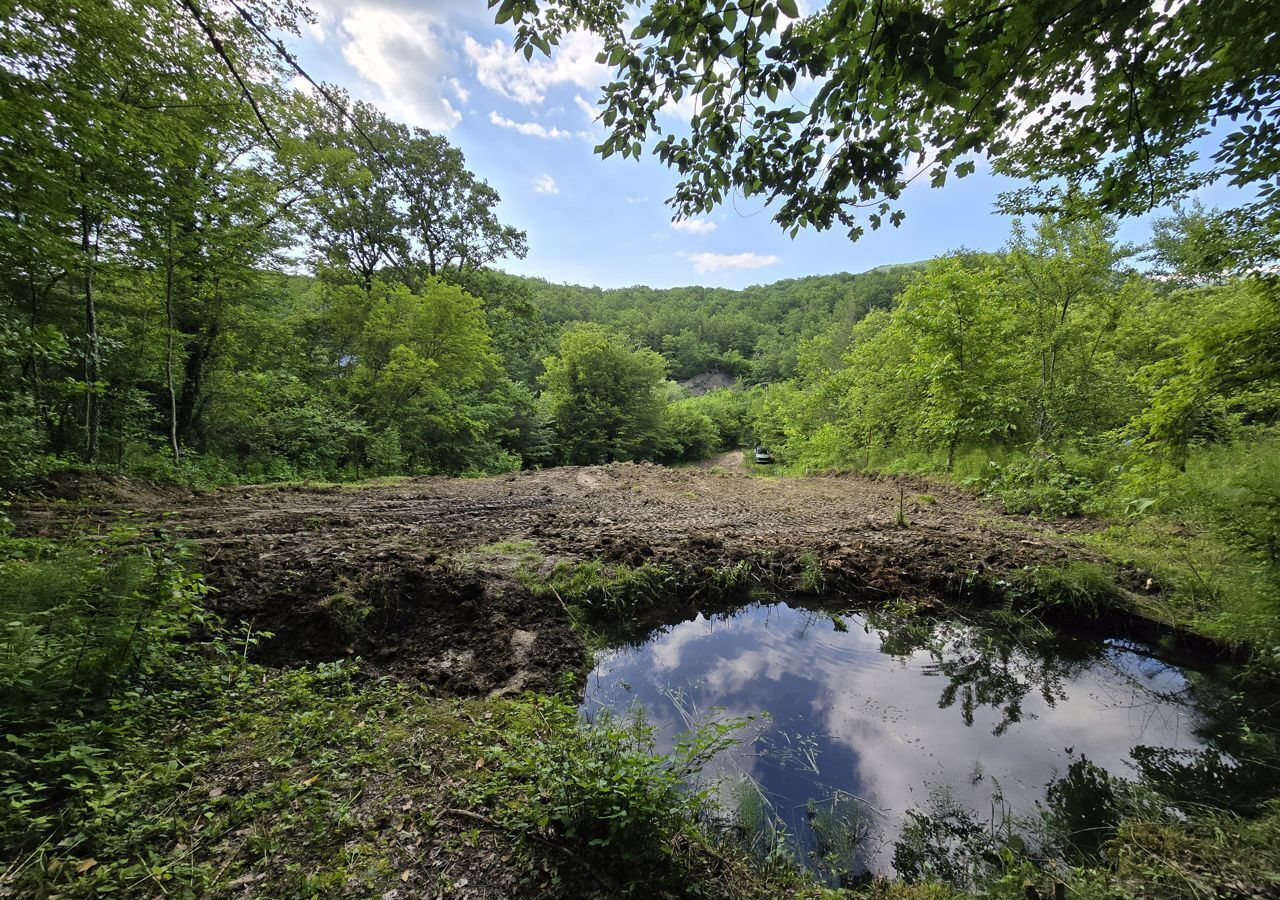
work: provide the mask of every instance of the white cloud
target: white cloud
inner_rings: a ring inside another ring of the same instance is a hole
[[[464,52],[475,68],[477,80],[486,87],[524,105],[534,105],[544,101],[548,88],[560,84],[572,84],[585,89],[597,89],[607,81],[607,68],[595,61],[602,47],[599,37],[581,32],[573,32],[563,38],[550,59],[537,56],[528,61],[505,40],[495,40],[490,44],[482,44],[468,35],[464,42]]]
[[[646,195],[642,196],[626,196],[625,199],[627,203],[632,204],[643,203],[649,200],[649,196]]]
[[[705,235],[717,229],[717,224],[709,220],[703,219],[677,219],[671,222],[671,227],[676,230],[697,235]]]
[[[777,263],[781,258],[771,254],[765,255],[748,252],[736,254],[719,254],[707,252],[699,252],[686,255],[698,273],[710,273],[733,269],[756,269]]]
[[[445,48],[444,29],[439,11],[431,12],[416,9],[382,6],[371,3],[356,3],[343,8],[337,30],[344,59],[373,90],[368,97],[380,106],[390,117],[413,125],[441,131],[450,129],[460,121],[461,115],[442,94],[452,62],[451,55]]]
[[[518,122],[504,117],[494,110],[490,112],[489,121],[496,126],[517,131],[522,134],[547,139],[563,139],[573,137],[573,133],[553,126],[549,128],[539,123],[533,122]]]
[[[534,189],[536,193],[551,194],[559,194],[559,188],[553,177],[550,174],[544,173],[534,179]]]
[[[470,92],[461,82],[457,77],[450,77],[447,83],[461,103],[465,104],[469,100]]]
[[[682,122],[690,122],[699,111],[699,96],[693,92],[686,92],[679,101],[669,100],[659,109],[659,113],[669,116]]]
[[[574,97],[575,104],[584,114],[589,121],[595,122],[601,114],[603,110],[595,106],[579,94]]]

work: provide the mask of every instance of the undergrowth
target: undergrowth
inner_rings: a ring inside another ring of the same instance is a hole
[[[1122,614],[1129,603],[1116,583],[1114,575],[1103,565],[1082,561],[1069,561],[1061,565],[1038,565],[1014,574],[1005,593],[1015,608],[1028,608],[1046,618],[1069,618],[1077,620],[1098,620],[1109,614]]]
[[[0,655],[4,743],[1,747],[0,896],[381,896],[396,889],[427,895],[450,894],[480,882],[490,893],[571,896],[644,892],[656,884],[709,897],[768,897],[817,893],[798,869],[762,873],[743,851],[722,843],[699,825],[711,813],[708,793],[687,790],[705,760],[732,739],[732,722],[695,730],[674,755],[657,755],[641,722],[581,722],[572,696],[463,701],[434,697],[422,685],[366,675],[358,662],[273,671],[247,659],[255,635],[231,631],[203,610],[204,584],[186,571],[176,549],[122,534],[72,545],[0,539],[0,618],[5,622]]]
[[[944,454],[881,446],[844,471],[917,475],[970,487],[1001,503],[1008,512],[1046,518],[1048,522],[1085,516],[1106,524],[1102,530],[1071,530],[1071,535],[1114,561],[1151,573],[1152,589],[1141,596],[1142,607],[1155,618],[1252,651],[1256,663],[1273,675],[1280,674],[1280,436],[1274,427],[1242,427],[1232,442],[1191,446],[1182,469],[1161,465],[1107,441],[1084,441],[1060,446],[980,447],[959,453],[948,473]],[[772,474],[805,475],[811,472],[799,464],[774,466]],[[1097,605],[1067,585],[1061,585],[1070,597]],[[1063,595],[1052,584],[1049,592]]]

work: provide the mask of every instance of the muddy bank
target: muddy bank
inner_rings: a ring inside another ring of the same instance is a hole
[[[778,479],[640,464],[617,464],[601,467],[566,468],[479,479],[421,478],[390,486],[229,488],[205,494],[116,490],[108,503],[23,502],[14,512],[23,533],[55,533],[72,515],[80,525],[107,522],[124,515],[164,517],[165,528],[191,543],[209,583],[216,589],[212,605],[223,617],[275,634],[255,651],[266,662],[320,661],[360,655],[379,667],[401,671],[453,695],[554,688],[564,671],[581,667],[586,649],[573,630],[562,598],[551,592],[531,592],[517,572],[513,544],[537,555],[539,565],[600,559],[608,563],[660,566],[683,572],[709,572],[743,563],[784,583],[820,573],[824,581],[868,600],[907,600],[944,605],[1024,568],[1090,557],[1085,550],[1028,518],[1004,515],[995,505],[950,486],[852,476]],[[1134,572],[1125,580],[1145,587],[1145,574]],[[900,489],[906,526],[898,524]]]

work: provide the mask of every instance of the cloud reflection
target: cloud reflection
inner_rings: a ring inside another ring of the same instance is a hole
[[[862,861],[874,871],[888,871],[899,820],[906,811],[925,802],[931,785],[949,786],[960,800],[985,809],[996,784],[1014,806],[1028,812],[1069,764],[1068,748],[1116,774],[1129,774],[1129,753],[1136,744],[1190,750],[1204,745],[1194,733],[1195,712],[1178,697],[1185,682],[1178,671],[1122,647],[1094,645],[1088,652],[1037,653],[996,640],[976,629],[948,626],[920,646],[891,642],[883,629],[861,617],[846,617],[850,630],[838,633],[826,617],[778,604],[753,606],[727,617],[703,617],[675,625],[646,644],[603,656],[590,685],[584,707],[622,709],[637,701],[657,731],[663,748],[694,719],[714,714],[733,716],[769,713],[755,739],[716,762],[717,774],[750,774],[803,840],[806,804],[843,791],[876,813]],[[895,656],[882,651],[885,643],[895,647]]]

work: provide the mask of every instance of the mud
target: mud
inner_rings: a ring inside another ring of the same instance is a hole
[[[164,517],[164,528],[191,543],[207,580],[216,590],[211,604],[228,621],[249,623],[255,633],[273,632],[255,648],[262,661],[282,664],[362,656],[375,666],[406,673],[445,693],[467,695],[556,687],[564,670],[582,667],[586,652],[558,598],[529,594],[501,553],[465,553],[498,542],[530,541],[544,558],[637,564],[650,561],[686,568],[723,566],[745,560],[782,571],[816,563],[836,582],[868,597],[945,603],[973,586],[1025,566],[1089,557],[1089,553],[1030,519],[1002,514],[994,505],[952,486],[860,477],[760,478],[736,472],[665,468],[646,464],[616,464],[602,467],[563,468],[480,479],[421,478],[386,487],[231,488],[200,495],[118,488],[104,501],[74,507],[78,526],[104,524],[123,515]],[[15,522],[24,533],[53,533],[67,524],[68,504],[29,500],[14,507]],[[897,525],[900,487],[907,525]]]

